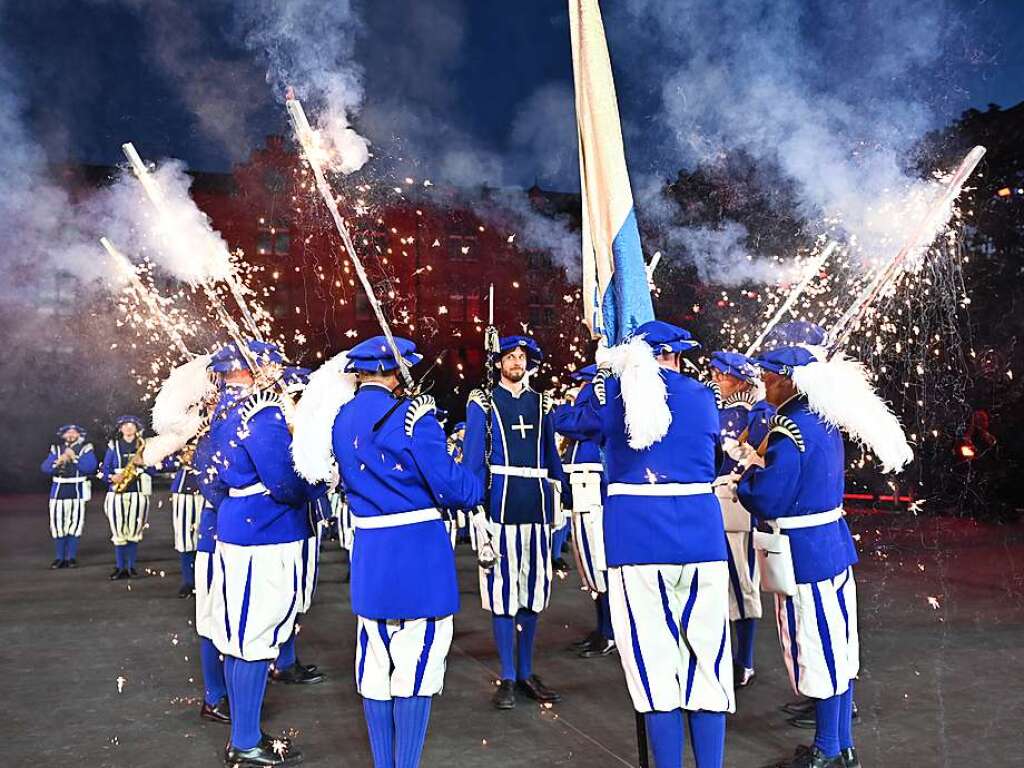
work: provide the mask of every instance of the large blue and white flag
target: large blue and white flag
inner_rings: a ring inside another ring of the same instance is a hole
[[[608,346],[617,345],[639,325],[654,318],[653,308],[625,159],[619,115],[610,60],[598,0],[569,0],[569,8],[579,146],[582,205],[582,266],[585,321],[595,337],[604,336]]]

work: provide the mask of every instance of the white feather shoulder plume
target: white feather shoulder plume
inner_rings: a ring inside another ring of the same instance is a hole
[[[672,418],[667,402],[667,391],[665,381],[661,374],[661,368],[644,338],[641,334],[614,347],[599,350],[598,363],[609,363],[613,373],[619,378],[625,412],[625,424],[629,446],[635,450],[643,450],[655,444],[667,434]]]
[[[330,482],[336,472],[332,446],[333,423],[341,407],[354,397],[356,389],[356,374],[343,372],[347,362],[347,351],[332,357],[312,373],[294,412],[292,450],[293,461],[296,471],[309,482]]]
[[[797,388],[807,396],[810,409],[829,424],[846,432],[850,438],[866,446],[879,458],[884,472],[899,471],[913,460],[913,451],[897,418],[886,402],[881,399],[870,381],[867,369],[859,362],[838,353],[833,359],[823,362],[816,362],[794,368],[792,378]]]
[[[216,389],[207,371],[211,356],[207,354],[198,356],[192,360],[172,370],[156,395],[151,416],[152,426],[157,435],[147,440],[143,453],[143,460],[150,465],[160,464],[164,459],[182,449],[198,432],[203,422],[202,408],[205,401],[212,397]]]

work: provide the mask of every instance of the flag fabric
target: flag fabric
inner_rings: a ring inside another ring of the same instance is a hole
[[[569,0],[569,8],[579,146],[582,208],[582,266],[585,321],[594,337],[603,336],[609,346],[620,343],[639,325],[655,318],[626,165],[618,108],[610,60],[598,0]]]

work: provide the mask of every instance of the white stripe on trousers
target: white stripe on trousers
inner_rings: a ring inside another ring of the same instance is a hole
[[[479,569],[480,588],[483,608],[497,615],[514,616],[521,608],[539,612],[546,608],[550,597],[552,577],[551,533],[549,525],[539,523],[516,525],[495,523],[488,520],[487,525],[494,546],[499,555],[498,562],[489,570]]]
[[[171,493],[172,509],[172,522],[175,550],[180,553],[197,551],[198,528],[201,511],[204,505],[204,499],[200,493]]]
[[[603,593],[607,592],[607,570],[600,567],[604,562],[603,525],[603,516],[601,508],[594,508],[584,513],[572,512],[573,548],[576,561],[583,587],[592,592]]]
[[[310,609],[316,589],[318,578],[320,548],[322,533],[322,524],[319,520],[315,527],[315,535],[307,539],[304,550],[303,567],[301,574],[300,604],[297,613],[304,614]]]
[[[347,502],[343,501],[341,494],[334,492],[330,492],[329,498],[333,515],[337,518],[338,522],[339,536],[339,543],[342,548],[351,552],[352,545],[354,542],[354,523],[350,506]]]
[[[212,582],[213,642],[221,653],[248,661],[276,660],[279,646],[291,636],[300,599],[300,586],[303,540],[279,544],[244,546],[217,541],[215,556],[218,560]]]
[[[680,565],[629,565],[609,568],[608,578],[611,618],[621,662],[635,710],[639,712],[668,711],[681,708],[689,711],[734,712],[733,670],[727,602],[728,576],[726,562],[706,562]]]
[[[218,561],[214,554],[203,551],[197,551],[195,562],[195,605],[197,634],[212,641],[214,620],[212,590],[215,574],[214,570]]]
[[[752,536],[750,532],[738,532],[726,531],[729,569],[729,598],[730,620],[762,618],[762,607],[760,589],[760,574],[756,556],[752,546]]]
[[[87,501],[83,499],[49,499],[50,530],[52,538],[62,538],[68,536],[81,537],[84,526]]]
[[[149,496],[138,492],[115,493],[108,490],[104,500],[104,506],[111,532],[111,540],[116,547],[132,542],[138,542],[142,541],[148,517],[149,501]]]
[[[792,688],[796,693],[816,699],[823,699],[844,693],[859,672],[859,641],[856,588],[852,566],[835,577],[810,584],[797,584],[797,594],[791,597],[775,595],[777,626],[785,664],[789,673]]]
[[[357,691],[362,697],[377,700],[389,700],[394,697],[433,696],[442,693],[447,657],[453,635],[453,616],[404,620],[375,620],[357,616],[357,635],[355,667]]]

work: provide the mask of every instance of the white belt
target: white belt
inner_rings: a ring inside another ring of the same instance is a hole
[[[492,465],[490,468],[492,474],[516,477],[542,479],[546,479],[549,471],[545,468],[525,467],[505,465]]]
[[[708,494],[712,493],[712,483],[643,483],[639,484],[621,483],[609,483],[607,491],[609,496],[623,495],[644,496],[690,496]]]
[[[434,520],[441,520],[441,514],[435,507],[398,513],[373,516],[364,516],[352,515],[353,524],[355,528],[370,529],[391,528]]]
[[[577,464],[563,464],[563,470],[567,473],[603,473],[603,465],[599,463],[579,463]]]
[[[781,517],[767,522],[773,527],[780,530],[816,527],[832,523],[842,518],[845,514],[842,507],[829,511],[805,515]]]
[[[80,483],[84,482],[89,479],[86,477],[77,477],[73,478],[63,477],[53,477],[52,482],[59,484],[76,483]]]
[[[228,494],[232,497],[244,497],[263,494],[269,495],[269,491],[263,483],[256,483],[242,488],[229,488]]]

